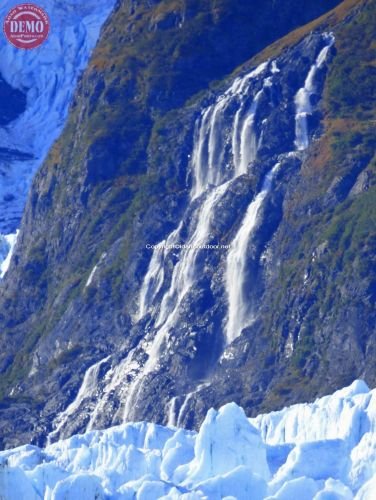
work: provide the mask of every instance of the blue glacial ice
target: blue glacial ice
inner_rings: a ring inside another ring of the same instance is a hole
[[[197,500],[265,500],[374,500],[376,496],[376,390],[369,390],[363,381],[355,381],[351,386],[310,403],[297,405],[251,419],[247,418],[243,410],[234,403],[227,404],[218,411],[210,410],[198,433],[172,427],[164,427],[149,423],[128,423],[101,431],[92,431],[49,445],[44,449],[29,445],[0,452],[0,497],[9,500],[29,499],[60,500],[91,500],[95,499],[118,500],[135,499],[139,500],[174,499]]]
[[[115,0],[103,0],[99,2],[95,0],[38,0],[38,5],[46,9],[51,21],[51,28],[48,40],[40,48],[27,51],[14,48],[4,37],[0,37],[0,76],[14,88],[26,93],[27,101],[26,110],[17,118],[6,126],[0,127],[0,150],[11,150],[17,154],[0,155],[0,262],[4,261],[4,249],[12,250],[4,235],[14,235],[18,227],[34,174],[45,158],[50,148],[61,132],[67,117],[69,107],[78,78],[87,65],[91,53],[97,42],[103,24],[112,10]],[[3,19],[12,6],[21,2],[17,0],[6,0],[0,4],[0,18]]]

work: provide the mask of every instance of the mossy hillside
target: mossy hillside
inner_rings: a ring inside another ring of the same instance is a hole
[[[356,15],[357,12],[361,10],[368,0],[344,0],[331,10],[318,17],[305,25],[296,29],[290,33],[284,36],[264,49],[260,53],[256,55],[255,60],[260,62],[266,59],[275,57],[279,53],[292,45],[297,43],[310,32],[318,30],[320,31],[331,30],[350,17]]]
[[[254,1],[251,6],[240,1],[220,0],[195,0],[190,2],[180,1],[159,2],[152,8],[143,2],[132,16],[125,7],[118,11],[116,24],[112,23],[112,32],[107,34],[106,38],[97,49],[92,60],[92,66],[102,71],[108,68],[116,78],[116,68],[120,66],[123,70],[121,79],[118,83],[121,88],[135,89],[138,100],[154,107],[170,108],[182,105],[188,98],[207,86],[212,81],[221,78],[272,42],[295,27],[303,24],[340,2],[306,2],[304,6],[298,2],[289,1],[279,5],[269,0],[265,2]],[[124,30],[124,26],[129,27],[129,34]],[[152,103],[144,97],[152,97]],[[116,51],[120,45],[122,50]],[[170,23],[162,22],[169,19]]]
[[[125,272],[135,247],[140,245],[136,221],[142,221],[147,209],[157,208],[167,196],[182,190],[182,182],[172,168],[175,157],[171,152],[176,146],[176,116],[184,116],[184,103],[193,108],[213,80],[220,80],[270,42],[297,26],[313,18],[338,2],[284,2],[282,7],[271,1],[249,4],[239,1],[194,0],[188,3],[165,1],[151,7],[142,1],[133,14],[129,13],[127,2],[123,2],[106,27],[88,69],[81,79],[64,133],[51,152],[45,164],[37,175],[23,225],[25,236],[20,252],[24,257],[14,272],[16,285],[10,284],[5,315],[13,311],[19,326],[7,326],[7,331],[17,345],[18,354],[2,379],[2,391],[5,396],[16,383],[27,379],[31,357],[36,345],[51,334],[73,301],[79,301],[83,310],[90,305],[95,309],[97,297],[91,291],[84,291],[87,278],[103,252],[107,251],[117,240],[122,239],[120,251],[105,275],[110,292],[106,306],[127,311],[129,297],[126,293]],[[56,366],[56,359],[41,370],[41,381]],[[31,266],[31,274],[23,273],[30,262],[36,263],[39,273]],[[82,338],[82,347],[90,344],[91,338]],[[69,355],[60,362],[78,362]],[[183,24],[179,21],[183,12],[185,16]],[[19,301],[26,307],[20,312]],[[309,32],[309,27],[298,36]],[[169,141],[170,153],[165,145]]]
[[[56,222],[64,215],[64,219],[76,218],[78,192],[68,187],[64,179],[69,172],[68,186],[82,182],[83,169],[94,146],[99,166],[93,165],[94,172],[103,164],[103,175],[95,179],[95,185],[88,187],[88,210],[92,209],[90,200],[95,200],[89,221],[83,218],[70,244],[80,241],[82,252],[76,252],[75,258],[67,263],[62,250],[61,263],[73,267],[65,271],[75,273],[90,268],[103,250],[97,246],[98,234],[111,233],[114,239],[122,235],[124,221],[130,223],[137,211],[135,207],[146,206],[151,193],[162,192],[161,186],[175,192],[180,186],[170,176],[162,179],[146,173],[148,161],[158,167],[155,157],[147,158],[146,153],[150,139],[153,152],[158,151],[158,145],[165,140],[159,132],[167,109],[179,106],[188,98],[207,86],[210,81],[220,78],[280,34],[320,13],[328,5],[313,3],[303,8],[291,1],[278,10],[278,20],[271,14],[276,8],[273,2],[257,3],[251,9],[239,1],[229,7],[229,2],[197,1],[187,5],[180,2],[164,2],[152,7],[142,3],[131,16],[126,3],[122,4],[107,27],[91,61],[89,69],[80,83],[67,126],[36,181],[39,187],[38,208],[56,240],[54,246],[64,248],[61,227]],[[157,22],[172,13],[177,18],[168,29],[160,29]],[[118,203],[118,194],[128,189],[129,197],[123,203]],[[109,227],[109,220],[116,218],[123,222],[115,223],[120,232]],[[274,30],[263,29],[273,19]],[[58,275],[59,262],[54,262],[55,269],[52,275]],[[32,247],[38,249],[42,243],[33,240]],[[236,36],[229,28],[237,22]],[[33,276],[34,285],[38,287],[38,276]],[[43,208],[40,202],[44,197],[47,205]],[[50,290],[61,282],[59,277]],[[184,22],[178,21],[184,12]],[[137,192],[136,202],[131,200]]]
[[[330,330],[331,324],[334,337],[337,322],[350,311],[357,310],[362,317],[372,322],[376,294],[375,273],[376,209],[375,153],[376,147],[375,132],[376,106],[375,93],[376,85],[374,33],[376,29],[376,2],[366,2],[361,13],[335,30],[337,53],[330,66],[324,94],[325,134],[311,148],[310,155],[303,167],[301,184],[285,205],[285,230],[280,231],[280,251],[284,256],[272,301],[271,313],[265,327],[273,331],[278,345],[283,346],[282,311],[289,310],[297,322],[291,321],[287,330],[300,332],[291,363],[300,374],[302,393],[310,386],[310,397],[347,383],[343,378],[349,376],[351,370],[362,370],[361,366],[355,368],[350,361],[338,370],[338,380],[333,373],[324,377],[325,366],[332,366],[328,357],[329,347],[333,341],[331,336],[323,337],[322,332]],[[351,191],[361,171],[365,173],[367,180],[358,191]],[[354,332],[358,337],[360,353],[365,347],[364,331]],[[317,370],[321,374],[316,389],[312,389],[312,377],[317,377]]]

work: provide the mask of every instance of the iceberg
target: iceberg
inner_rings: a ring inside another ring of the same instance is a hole
[[[312,403],[297,404],[279,411],[248,419],[243,410],[234,403],[227,404],[218,410],[210,409],[198,432],[146,423],[128,423],[104,430],[96,430],[48,445],[45,449],[30,445],[0,452],[0,497],[9,500],[29,499],[34,500],[91,500],[95,499],[118,500],[136,499],[140,500],[173,499],[198,500],[374,500],[376,496],[376,389],[370,390],[363,381],[355,381],[351,386],[319,399]]]

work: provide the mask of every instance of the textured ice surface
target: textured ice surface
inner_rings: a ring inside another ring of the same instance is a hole
[[[301,404],[252,419],[247,419],[242,409],[233,403],[227,404],[218,411],[210,410],[198,433],[146,423],[126,424],[103,431],[92,431],[48,446],[44,449],[29,445],[12,450],[0,452],[0,497],[9,500],[27,499],[64,500],[123,499],[152,500],[160,499],[211,500],[352,500],[374,500],[376,496],[376,390],[370,391],[364,382],[356,381],[349,387],[309,404]]]
[[[101,27],[113,7],[115,0],[53,0],[38,0],[38,5],[46,9],[51,21],[51,28],[48,40],[36,50],[22,50],[14,48],[4,37],[0,37],[0,76],[14,88],[23,91],[27,96],[26,110],[15,120],[6,126],[0,128],[0,151],[9,151],[0,155],[0,264],[4,259],[4,235],[13,235],[18,227],[28,192],[35,172],[45,158],[49,149],[62,130],[66,119],[70,102],[79,76],[86,66],[90,55],[97,41]],[[22,2],[15,0],[6,0],[0,4],[0,18],[3,19],[10,8]]]

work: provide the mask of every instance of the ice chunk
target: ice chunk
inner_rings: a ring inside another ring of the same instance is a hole
[[[163,449],[165,443],[175,434],[175,430],[167,428],[157,425],[153,424],[149,424],[145,437],[145,441],[144,446],[147,449]]]
[[[351,457],[352,465],[350,475],[350,481],[353,489],[356,490],[360,488],[360,486],[376,475],[376,434],[373,432],[366,432],[363,436],[360,442],[351,452]]]
[[[159,498],[163,496],[169,491],[170,487],[168,484],[160,481],[145,481],[138,490],[136,498],[139,500],[148,500],[155,499]]]
[[[174,474],[177,468],[182,465],[192,461],[194,457],[194,434],[180,429],[166,443],[163,450],[163,458],[161,466],[161,477],[166,480],[174,478],[176,482],[180,482],[178,475],[174,476]]]
[[[53,489],[57,483],[65,479],[69,476],[69,473],[53,463],[46,462],[37,466],[36,468],[31,471],[27,471],[26,475],[33,485],[35,489],[40,496],[40,498],[44,498],[44,500],[48,500],[52,494]],[[50,492],[50,496],[49,496],[44,492]]]
[[[367,384],[362,380],[355,380],[350,386],[346,387],[335,392],[332,397],[337,398],[349,398],[355,396],[359,394],[366,394],[370,392],[370,390]]]
[[[85,500],[105,500],[105,495],[99,479],[99,478],[94,475],[84,474],[77,474],[79,475],[74,475],[67,478],[62,481],[58,482],[52,493],[51,500],[66,500],[70,499]],[[19,497],[23,499],[28,497]]]
[[[355,497],[355,500],[375,500],[376,496],[376,475],[374,475],[373,478],[364,484]]]
[[[202,492],[198,491],[186,493],[182,493],[175,487],[169,491],[168,495],[162,497],[158,500],[208,500],[207,497]]]
[[[2,457],[7,459],[7,462],[10,467],[19,467],[26,471],[32,470],[38,465],[49,459],[44,452],[39,448],[35,446],[30,445],[26,445],[17,448],[14,450],[9,450],[2,453]]]
[[[230,403],[221,408],[218,412],[213,409],[209,411],[205,420],[202,425],[196,440],[195,449],[195,459],[189,464],[187,483],[196,483],[219,475],[223,475],[241,465],[247,466],[254,473],[267,480],[269,479],[270,473],[266,458],[266,449],[256,428],[250,424],[243,410],[234,403]]]
[[[0,458],[0,498],[8,500],[19,500],[21,499],[36,500],[40,499],[24,471],[18,467],[9,467],[8,462],[6,458]]]
[[[346,486],[339,480],[328,479],[325,483],[324,489],[319,492],[314,498],[314,500],[353,500],[353,495],[350,489]]]
[[[315,480],[322,480],[330,478],[339,479],[347,481],[350,465],[349,453],[346,444],[343,440],[327,440],[301,444],[296,446],[289,455],[285,464],[279,470],[271,483],[272,491],[275,492],[287,481],[300,477],[309,477]]]
[[[226,474],[215,477],[202,482],[197,485],[197,488],[205,494],[209,500],[220,500],[226,497],[230,496],[234,497],[238,500],[262,500],[266,497],[267,486],[265,480],[259,475],[254,473],[250,467],[240,466]]]
[[[317,492],[318,488],[316,483],[313,479],[305,477],[300,477],[286,482],[274,496],[269,498],[268,500],[291,500],[295,499],[304,500],[311,500]]]
[[[278,470],[286,461],[289,454],[295,446],[291,444],[283,444],[281,445],[269,445],[266,447],[267,455],[267,461],[272,475],[274,475]]]
[[[280,411],[250,419],[251,423],[260,430],[263,440],[270,444],[297,443],[329,439],[345,439],[352,449],[359,441],[363,433],[369,430],[370,421],[376,422],[376,393],[370,392],[368,386],[362,381],[358,380],[346,388],[336,392],[332,395],[323,397],[310,404],[298,404]],[[373,407],[372,419],[368,416]]]
[[[356,383],[351,386],[310,404],[302,404],[252,420],[261,428],[263,436],[275,444],[265,444],[259,432],[246,417],[243,410],[233,403],[225,405],[218,411],[210,410],[198,433],[181,429],[173,429],[147,423],[125,424],[102,431],[93,431],[50,445],[44,450],[30,445],[0,452],[0,498],[15,500],[107,499],[116,500],[154,499],[177,500],[264,500],[351,500],[374,500],[376,496],[376,390],[371,391],[362,383]],[[286,443],[287,437],[295,436],[297,443]],[[344,435],[346,439],[331,439],[335,434]],[[339,428],[343,423],[345,430]]]

